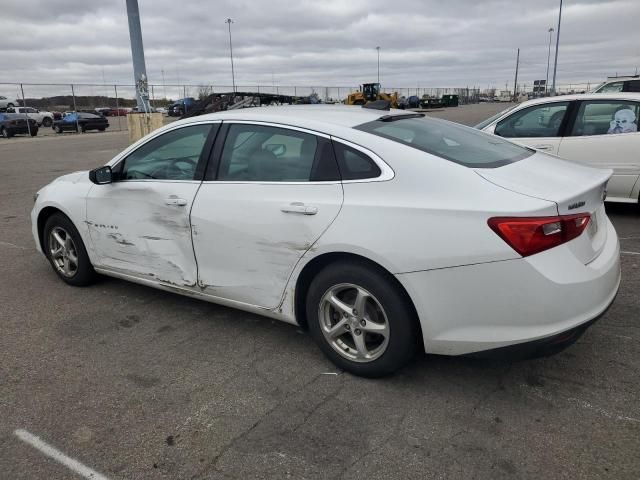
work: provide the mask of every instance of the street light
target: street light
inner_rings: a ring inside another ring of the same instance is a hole
[[[376,47],[377,53],[377,82],[380,83],[380,46],[378,46]]]
[[[233,90],[234,94],[236,92],[235,79],[234,67],[233,58],[232,44],[231,29],[231,24],[236,22],[234,22],[232,18],[227,18],[224,22],[228,24],[229,33],[230,55],[231,64],[232,76],[232,80]]]
[[[548,30],[549,35],[548,52],[548,57],[546,74],[545,89],[545,96],[546,96],[548,88],[549,75],[550,57],[550,52],[552,37],[552,32],[554,32],[554,28],[551,26]]]
[[[552,92],[555,96],[556,92],[556,76],[557,70],[558,52],[559,46],[560,30],[561,22],[562,4],[562,0],[560,0],[558,23],[556,34],[556,47],[555,51],[554,70],[553,75]]]

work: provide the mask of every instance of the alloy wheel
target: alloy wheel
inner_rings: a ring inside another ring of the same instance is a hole
[[[344,358],[356,362],[364,363],[374,361],[384,353],[388,345],[390,334],[389,323],[385,312],[380,302],[367,290],[357,285],[349,283],[343,283],[332,287],[325,292],[319,303],[319,319],[322,332],[329,345]]]
[[[74,276],[78,270],[78,256],[76,247],[70,234],[62,227],[56,226],[51,231],[49,235],[49,252],[52,262],[59,273],[69,278]]]

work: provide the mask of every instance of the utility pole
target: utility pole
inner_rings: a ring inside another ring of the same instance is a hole
[[[236,92],[235,79],[234,67],[233,56],[232,44],[231,29],[231,24],[234,23],[233,19],[229,18],[228,17],[225,21],[228,25],[229,34],[230,56],[231,63],[232,79],[233,90],[234,94]]]
[[[552,37],[552,33],[554,32],[554,28],[551,26],[548,30],[549,35],[548,52],[547,68],[546,72],[545,91],[545,96],[547,96],[548,87],[549,79],[550,56],[550,52]]]
[[[552,94],[555,95],[556,93],[556,76],[557,72],[558,52],[559,46],[560,30],[561,22],[562,4],[562,0],[560,1],[557,30],[556,33],[556,43],[555,56],[553,76],[552,90]]]
[[[380,46],[378,46],[376,47],[377,53],[377,82],[380,83]]]
[[[126,0],[127,12],[129,28],[134,74],[134,78],[136,89],[136,95],[138,110],[141,112],[150,112],[149,106],[148,85],[142,37],[138,4],[138,0]]]
[[[514,87],[514,97],[513,95],[514,102],[517,101],[517,83],[518,79],[519,59],[519,54],[520,50],[518,47],[517,52],[517,57],[515,74]]]

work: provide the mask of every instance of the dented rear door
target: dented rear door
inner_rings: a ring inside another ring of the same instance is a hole
[[[324,137],[299,129],[277,127],[258,122],[239,124],[225,121],[218,137],[226,137],[223,148],[221,139],[214,149],[214,158],[209,166],[219,164],[219,168],[211,168],[196,197],[191,216],[194,249],[197,258],[199,288],[206,294],[273,310],[279,305],[287,282],[297,262],[315,243],[338,215],[343,201],[343,190],[329,141]]]

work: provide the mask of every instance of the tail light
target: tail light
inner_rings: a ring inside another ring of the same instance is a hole
[[[587,226],[590,220],[590,214],[579,214],[550,217],[495,217],[488,220],[489,227],[517,252],[524,257],[558,246],[580,236]]]

